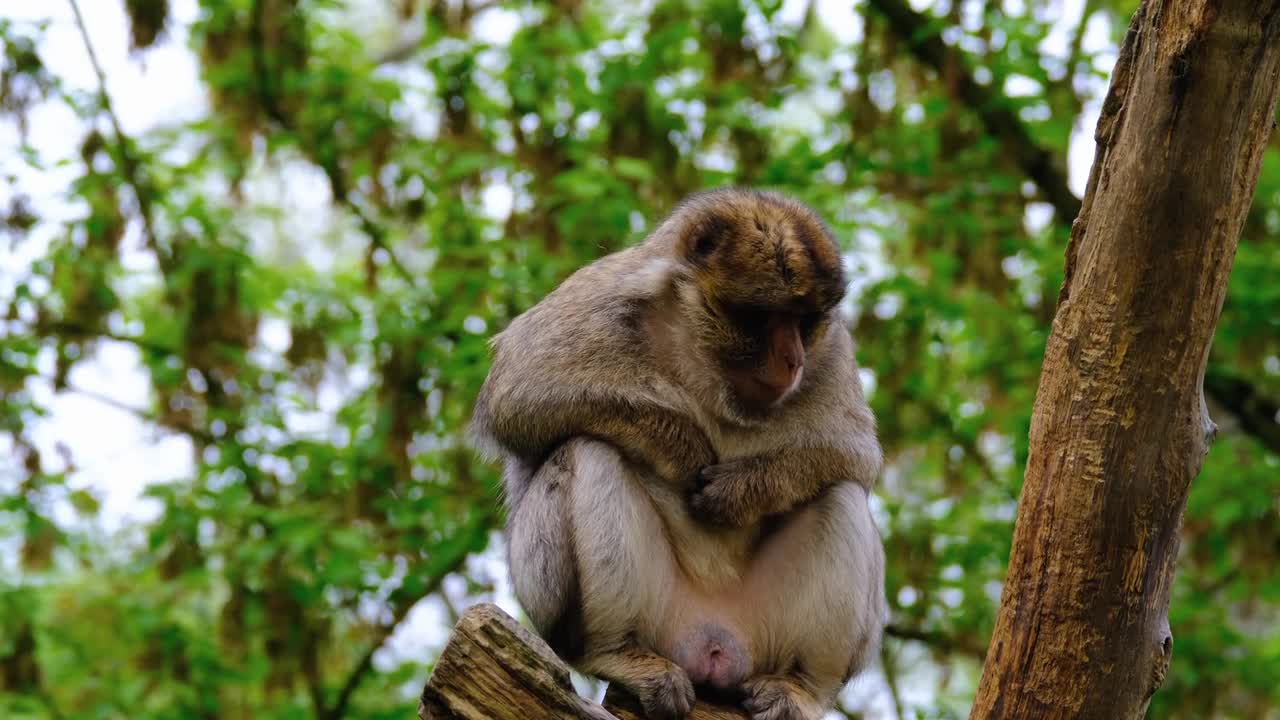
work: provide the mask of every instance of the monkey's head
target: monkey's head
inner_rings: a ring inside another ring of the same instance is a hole
[[[784,196],[756,190],[722,189],[695,195],[680,205],[668,220],[676,260],[682,267],[675,296],[699,357],[715,365],[723,386],[718,393],[731,414],[759,418],[782,406],[803,382],[807,366],[812,367],[828,346],[830,326],[847,288],[838,247],[827,227],[811,208]]]

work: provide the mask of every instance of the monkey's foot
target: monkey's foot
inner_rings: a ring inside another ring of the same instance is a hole
[[[780,675],[760,676],[744,684],[747,697],[742,704],[752,720],[819,720],[824,714],[824,710],[810,691],[794,677]]]
[[[648,720],[682,720],[691,712],[695,702],[695,692],[688,674],[676,664],[651,652],[634,648],[628,648],[621,651],[593,656],[586,664],[585,671],[610,682],[618,684],[632,693],[639,701]]]
[[[634,689],[645,711],[645,716],[653,720],[683,720],[691,711],[695,702],[695,692],[690,679],[685,671],[672,663],[669,667],[651,676],[639,679],[635,684]]]

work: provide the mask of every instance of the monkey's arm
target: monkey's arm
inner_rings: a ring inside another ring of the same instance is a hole
[[[870,490],[881,468],[883,457],[876,431],[876,422],[860,387],[851,336],[842,332],[828,335],[834,345],[823,360],[817,360],[809,376],[813,384],[805,394],[797,398],[789,416],[777,418],[770,431],[776,449],[756,456],[738,459],[705,468],[700,475],[700,488],[690,499],[692,514],[706,522],[739,527],[749,525],[764,517],[787,512],[816,498],[823,490],[838,483],[855,482]]]
[[[690,498],[691,511],[698,519],[712,524],[739,527],[753,524],[766,516],[785,513],[817,497],[825,488],[840,482],[856,482],[869,489],[874,477],[873,462],[878,464],[878,452],[873,458],[858,450],[847,447],[819,447],[815,448],[788,448],[763,455],[735,460],[703,468],[699,478],[701,486]]]
[[[642,400],[629,400],[604,392],[549,393],[537,398],[509,392],[492,397],[483,390],[477,402],[473,428],[479,438],[537,467],[557,446],[574,437],[591,437],[614,445],[628,460],[653,469],[662,479],[679,487],[692,487],[699,470],[715,462],[715,455],[706,436],[691,418],[653,402]]]

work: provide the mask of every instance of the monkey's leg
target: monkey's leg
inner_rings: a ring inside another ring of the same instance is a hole
[[[555,452],[534,472],[522,463],[509,460],[504,471],[508,509],[507,539],[509,568],[515,595],[537,631],[557,653],[570,662],[581,656],[583,650],[580,593],[573,547],[572,528],[568,515],[569,485],[573,478],[571,453],[565,446]]]
[[[887,613],[884,595],[884,559],[882,542],[869,511],[865,489],[849,481],[832,487],[811,505],[792,515],[762,548],[749,574],[746,593],[759,609],[759,621],[769,628],[770,644],[763,653],[765,674],[747,681],[748,698],[744,705],[756,720],[815,720],[833,705],[838,692],[852,676],[863,669],[878,647]]]
[[[673,662],[655,653],[657,626],[666,619],[677,571],[666,531],[642,479],[610,444],[580,438],[567,444],[572,475],[569,506],[581,595],[581,612],[585,642],[584,657],[578,665],[582,671],[621,685],[636,695],[650,718],[681,719],[693,708],[694,692],[688,673]]]
[[[592,654],[582,666],[585,672],[626,688],[638,698],[648,720],[681,720],[691,711],[695,700],[695,691],[687,673],[668,659],[629,643],[617,651]]]

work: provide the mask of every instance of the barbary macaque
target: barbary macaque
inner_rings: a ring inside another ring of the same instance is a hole
[[[819,718],[845,683],[864,667],[879,643],[886,615],[882,542],[868,509],[868,494],[882,463],[874,419],[861,391],[852,342],[836,308],[847,288],[838,248],[825,224],[807,206],[777,193],[725,188],[687,198],[641,243],[583,267],[492,339],[494,362],[477,401],[471,430],[480,447],[503,461],[509,559],[515,593],[537,631],[578,670],[622,685],[638,697],[650,718],[683,718],[693,706],[696,687],[737,697],[754,720]]]

